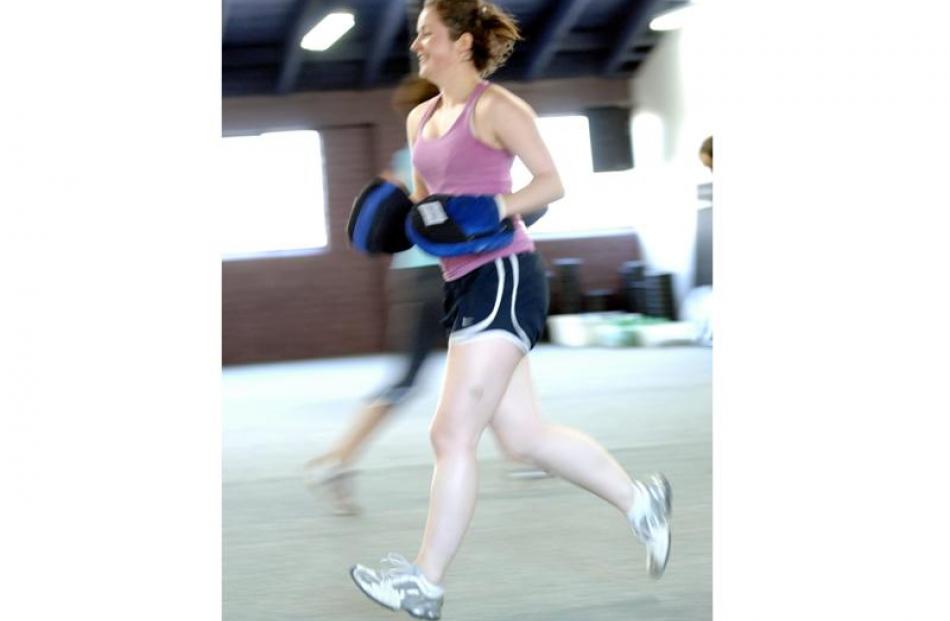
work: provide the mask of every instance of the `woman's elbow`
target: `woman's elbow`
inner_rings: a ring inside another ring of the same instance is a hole
[[[551,202],[557,201],[564,197],[565,193],[564,187],[559,175],[555,174],[552,181],[552,197],[550,201]]]

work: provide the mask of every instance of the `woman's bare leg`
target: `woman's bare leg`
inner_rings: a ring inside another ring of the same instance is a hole
[[[450,344],[440,401],[430,431],[436,461],[431,486],[429,509],[423,540],[415,563],[432,583],[439,584],[449,564],[457,552],[474,512],[478,483],[476,451],[481,434],[492,418],[505,392],[513,371],[525,354],[507,339],[487,336],[468,342]]]
[[[574,429],[541,421],[539,406],[530,372],[529,360],[526,356],[518,365],[510,381],[505,394],[491,422],[492,429],[507,453],[522,461],[532,463],[593,493],[610,503],[626,515],[632,506],[635,494],[633,482],[628,474],[602,446],[589,436]]]

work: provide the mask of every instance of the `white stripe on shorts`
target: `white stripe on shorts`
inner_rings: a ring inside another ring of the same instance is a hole
[[[458,339],[453,335],[449,337],[449,343],[454,344],[461,345],[489,338],[500,338],[508,341],[520,349],[526,355],[529,351],[528,345],[520,339],[506,330],[500,329],[492,329],[480,332],[471,336]]]
[[[505,283],[505,273],[503,265],[500,258],[496,258],[494,262],[498,275],[498,285],[496,294],[496,298],[493,310],[487,318],[471,326],[452,332],[450,338],[458,339],[461,338],[468,338],[485,329],[492,323],[497,315],[503,295]]]
[[[513,280],[513,288],[511,306],[511,317],[512,323],[519,337],[523,342],[524,346],[530,350],[530,340],[517,321],[516,312],[516,305],[519,282],[519,264],[516,255],[508,255],[512,266]]]

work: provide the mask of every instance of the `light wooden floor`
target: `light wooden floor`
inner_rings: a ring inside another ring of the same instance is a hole
[[[633,475],[661,470],[669,476],[674,488],[673,551],[667,575],[658,582],[646,577],[643,552],[619,512],[594,496],[558,479],[519,480],[506,477],[508,467],[488,434],[480,447],[481,487],[474,522],[446,580],[445,620],[593,621],[647,619],[653,621],[704,621],[712,617],[711,351],[703,348],[633,349],[568,349],[542,345],[531,353],[533,372],[547,419],[580,428],[602,442]],[[377,356],[227,368],[223,376],[223,617],[225,621],[355,620],[400,618],[368,601],[352,584],[346,571],[353,562],[373,564],[390,551],[414,557],[424,525],[432,460],[426,429],[436,402],[444,354],[438,354],[426,366],[420,392],[381,433],[363,460],[358,486],[365,514],[352,518],[334,516],[302,487],[298,467],[341,431],[362,397],[395,371],[396,357]]]

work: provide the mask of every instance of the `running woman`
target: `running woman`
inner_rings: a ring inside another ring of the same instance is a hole
[[[357,564],[350,571],[357,586],[378,604],[424,619],[440,619],[444,597],[443,578],[460,545],[474,513],[478,482],[477,445],[484,429],[490,428],[506,452],[592,492],[618,509],[646,548],[648,572],[658,579],[666,569],[670,547],[671,486],[662,475],[634,481],[604,448],[582,432],[543,421],[532,380],[528,354],[540,336],[547,315],[548,293],[544,269],[521,217],[563,197],[564,190],[557,170],[537,128],[533,110],[514,93],[484,80],[506,60],[520,36],[513,19],[497,6],[480,0],[427,0],[417,20],[417,35],[410,48],[419,58],[419,74],[439,87],[439,95],[417,106],[407,118],[407,137],[412,149],[414,188],[411,198],[416,204],[431,194],[450,195],[462,200],[493,195],[495,201],[471,201],[481,208],[498,209],[498,219],[509,218],[515,223],[515,235],[509,246],[485,253],[441,258],[449,345],[441,395],[430,430],[435,459],[427,520],[420,547],[412,563],[392,553],[385,560],[390,566],[377,570]],[[533,177],[525,187],[512,194],[510,170],[515,156],[521,159]]]

